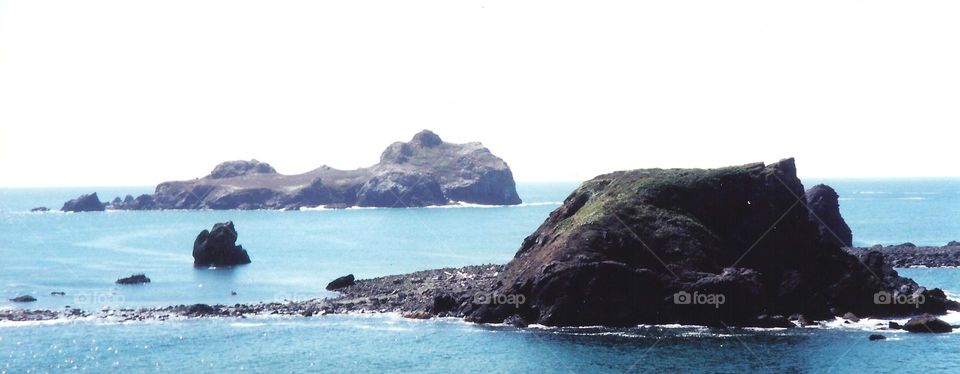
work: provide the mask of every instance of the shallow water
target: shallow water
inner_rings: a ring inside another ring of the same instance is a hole
[[[27,308],[146,306],[197,303],[232,303],[311,298],[330,295],[321,289],[330,279],[350,272],[362,278],[433,268],[509,261],[525,236],[531,233],[577,184],[520,184],[519,191],[527,204],[517,207],[328,210],[292,212],[261,211],[185,212],[28,213],[29,208],[44,205],[56,208],[67,199],[96,189],[104,200],[120,194],[149,192],[149,188],[95,189],[0,189],[0,298],[29,294],[41,299]],[[642,371],[777,372],[936,371],[960,367],[960,334],[930,335],[884,332],[890,340],[869,343],[866,336],[877,331],[876,320],[849,325],[838,322],[825,329],[762,330],[685,327],[640,327],[629,329],[518,329],[502,326],[476,326],[456,320],[414,321],[391,315],[352,315],[313,317],[261,317],[126,323],[87,321],[44,323],[0,323],[0,368],[9,372],[78,370],[95,372],[114,371],[333,371],[535,371]],[[827,181],[841,193],[843,213],[855,232],[857,244],[891,243],[943,244],[960,236],[960,183],[956,181]],[[249,250],[254,264],[232,269],[193,269],[190,254],[194,237],[202,229],[227,219],[235,221],[242,245]],[[900,269],[923,284],[960,294],[960,269]],[[121,287],[113,284],[114,279],[143,271],[154,280],[149,285]],[[25,306],[1,301],[0,308]],[[50,291],[65,291],[67,296],[50,296]],[[959,315],[947,319],[960,324]]]

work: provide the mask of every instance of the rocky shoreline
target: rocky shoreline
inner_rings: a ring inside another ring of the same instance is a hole
[[[363,313],[399,313],[409,318],[452,317],[463,317],[461,304],[465,302],[483,301],[487,291],[495,286],[503,265],[480,265],[458,268],[448,268],[420,271],[412,273],[359,280],[353,285],[338,290],[340,294],[333,298],[277,302],[262,302],[254,304],[212,305],[200,304],[171,306],[152,308],[107,308],[97,311],[87,311],[67,306],[60,310],[40,310],[12,309],[0,310],[0,321],[29,322],[68,319],[92,319],[113,320],[121,322],[142,321],[161,321],[180,318],[215,317],[242,317],[262,315],[298,315],[307,317],[330,314]]]
[[[911,243],[905,243],[897,245],[884,246],[878,245],[871,247],[847,248],[847,252],[856,255],[866,253],[870,251],[878,251],[884,258],[886,263],[894,267],[960,267],[960,242],[952,241],[946,245],[941,247],[933,246],[917,246]]]
[[[0,310],[0,322],[107,321],[117,323],[178,320],[201,318],[244,318],[260,316],[288,316],[311,317],[344,314],[375,314],[394,313],[410,319],[428,319],[436,317],[453,317],[475,322],[469,315],[469,311],[480,305],[502,302],[522,303],[526,300],[504,298],[491,290],[498,288],[498,278],[506,266],[489,264],[456,268],[445,268],[359,280],[353,284],[339,289],[339,296],[332,298],[277,302],[262,302],[254,304],[212,305],[202,304],[180,305],[152,308],[105,308],[98,311],[86,311],[68,306],[61,310],[40,310],[12,309]],[[912,317],[905,325],[892,321],[881,324],[880,330],[904,330],[910,332],[949,332],[960,326],[952,326],[928,313]],[[768,322],[782,322],[759,327],[806,327],[823,325],[816,321],[809,321],[802,315],[779,319],[771,317]],[[840,316],[847,324],[859,322],[859,318],[850,312]],[[518,327],[527,327],[521,319],[503,321]],[[872,335],[870,340],[884,339],[883,335]]]

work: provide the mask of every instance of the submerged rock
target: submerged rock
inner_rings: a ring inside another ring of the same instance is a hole
[[[101,211],[105,211],[106,205],[100,201],[96,192],[90,194],[82,195],[75,199],[70,200],[65,203],[61,209],[63,212],[78,212]]]
[[[498,298],[465,304],[461,310],[470,321],[499,323],[516,314],[526,322],[554,326],[627,326],[670,323],[710,325],[785,325],[778,316],[802,314],[811,321],[833,318],[832,309],[869,317],[903,315],[919,311],[940,314],[959,305],[947,299],[940,289],[928,290],[897,274],[878,253],[859,259],[843,251],[838,243],[825,240],[799,199],[804,199],[804,188],[796,173],[793,158],[769,165],[759,163],[718,169],[652,169],[615,172],[586,181],[527,238],[499,276],[498,285],[491,290]],[[884,303],[886,296],[922,295],[923,304]]]
[[[30,212],[45,212],[49,211],[49,208],[45,207],[35,207],[30,210]]]
[[[329,283],[326,287],[326,290],[331,291],[335,290],[354,285],[355,283],[355,279],[353,274],[348,274],[348,275],[337,278]]]
[[[32,296],[28,295],[23,295],[10,299],[9,300],[9,301],[22,303],[25,302],[34,302],[38,300]]]
[[[162,209],[292,209],[321,206],[415,207],[446,204],[457,202],[497,205],[511,205],[520,203],[512,173],[507,164],[479,143],[456,144],[445,142],[436,134],[425,129],[409,141],[392,143],[381,155],[380,162],[369,167],[352,170],[338,170],[325,165],[303,174],[291,175],[278,174],[272,166],[256,160],[224,162],[216,166],[209,175],[195,180],[165,182],[158,185],[153,195],[146,195],[133,199],[124,199],[110,204],[110,209],[139,210]]]
[[[867,338],[871,341],[884,340],[887,338],[885,336],[878,334],[872,334]]]
[[[194,266],[200,267],[219,266],[231,266],[251,263],[251,260],[246,250],[241,246],[235,244],[238,238],[238,234],[232,221],[222,223],[218,223],[214,225],[211,231],[205,229],[198,234],[193,247]]]
[[[844,247],[852,247],[852,232],[840,214],[839,200],[839,196],[834,189],[827,185],[819,184],[806,191],[805,196],[811,220],[816,226],[819,232],[821,240],[828,244],[834,244]]]
[[[952,327],[946,322],[928,314],[927,314],[912,318],[906,322],[902,329],[910,332],[919,333],[946,333],[952,331]]]
[[[144,274],[136,274],[131,276],[119,279],[114,283],[119,284],[138,284],[149,283],[152,281]]]

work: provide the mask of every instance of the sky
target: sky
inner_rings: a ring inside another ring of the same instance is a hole
[[[74,1],[0,0],[0,186],[75,186],[146,185],[205,176],[219,161],[256,158],[289,175],[325,165],[346,169],[373,165],[387,145],[429,128],[450,142],[480,141],[510,165],[517,181],[576,181],[614,170],[653,167],[711,167],[796,157],[800,177],[891,177],[960,176],[957,151],[960,110],[960,2],[818,1],[394,1]]]

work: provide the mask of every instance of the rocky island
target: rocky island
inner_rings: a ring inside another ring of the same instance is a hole
[[[63,211],[189,209],[295,209],[320,206],[341,207],[417,207],[449,204],[457,202],[491,205],[513,205],[521,203],[511,171],[507,164],[478,142],[459,144],[444,142],[437,134],[425,129],[409,141],[392,143],[381,155],[379,163],[369,167],[352,170],[339,170],[325,165],[303,174],[291,175],[280,174],[268,164],[256,160],[224,162],[216,166],[208,176],[194,180],[165,182],[158,185],[153,195],[118,197],[108,204],[100,203],[95,194],[83,196],[64,205]]]
[[[800,315],[812,322],[850,313],[860,316],[886,317],[927,312],[937,314],[960,307],[937,289],[928,290],[897,274],[876,251],[858,258],[845,252],[833,234],[826,238],[820,224],[828,221],[812,218],[801,181],[797,177],[793,158],[769,165],[760,163],[717,169],[654,169],[617,172],[600,176],[582,184],[533,234],[526,238],[514,259],[508,263],[491,293],[523,295],[527,303],[468,305],[461,312],[474,322],[499,322],[511,319],[556,326],[624,325],[675,323],[710,325],[779,325],[787,316]],[[924,300],[921,305],[874,302],[877,294]],[[839,212],[819,212],[823,215],[839,217]]]

